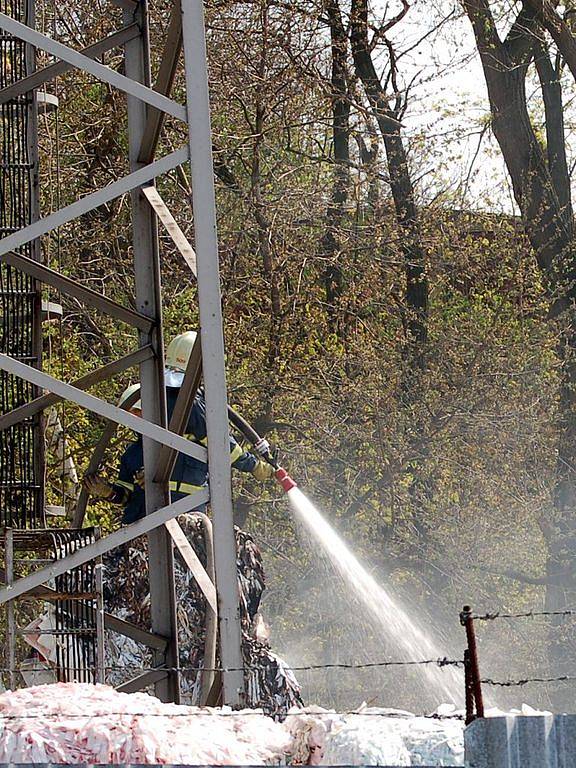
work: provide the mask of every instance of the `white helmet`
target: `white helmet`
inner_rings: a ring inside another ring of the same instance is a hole
[[[169,344],[166,351],[166,356],[165,363],[166,367],[180,371],[185,372],[188,363],[198,334],[194,331],[187,331],[175,337]]]
[[[133,394],[140,391],[140,385],[139,383],[133,384],[126,388],[120,397],[118,403],[118,407],[123,407],[124,405],[130,397]],[[141,400],[139,399],[130,406],[130,410],[141,410]]]

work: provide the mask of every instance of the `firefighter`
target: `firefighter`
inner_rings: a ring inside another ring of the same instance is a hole
[[[129,524],[145,516],[145,507],[142,436],[138,436],[137,440],[129,445],[120,460],[120,468],[117,480],[112,485],[97,473],[84,477],[84,486],[91,495],[125,507],[121,524]],[[196,337],[195,331],[189,331],[178,336],[169,344],[166,354],[165,378],[168,421],[172,415]],[[199,459],[180,453],[177,458],[170,482],[171,501],[176,501],[206,486],[208,479],[208,465]],[[274,471],[271,465],[244,449],[230,435],[230,458],[232,467],[240,471],[251,473],[259,482],[273,478]],[[196,395],[187,424],[185,437],[203,446],[207,444],[204,391],[200,389]],[[140,385],[135,384],[125,390],[118,403],[121,408],[139,389]],[[136,415],[141,416],[141,404],[138,400],[130,409]],[[204,504],[199,509],[204,511]]]

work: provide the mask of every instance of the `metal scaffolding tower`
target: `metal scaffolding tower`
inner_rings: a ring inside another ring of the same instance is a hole
[[[202,0],[183,0],[174,4],[156,82],[151,82],[146,0],[113,0],[123,11],[123,26],[105,39],[79,52],[33,29],[24,18],[19,18],[7,8],[0,15],[1,34],[53,55],[58,61],[34,72],[30,70],[0,89],[0,105],[10,105],[63,72],[76,67],[126,94],[130,173],[46,217],[18,223],[13,232],[1,232],[0,251],[1,267],[48,285],[138,329],[140,348],[123,358],[98,369],[70,384],[45,374],[7,348],[0,353],[0,371],[48,392],[23,405],[21,399],[10,404],[12,410],[0,417],[0,431],[34,418],[49,405],[65,398],[117,424],[125,425],[143,436],[147,515],[144,519],[88,544],[0,590],[0,605],[38,589],[49,580],[78,567],[143,534],[148,534],[152,631],[148,632],[106,615],[103,624],[143,642],[154,650],[157,670],[145,672],[131,683],[131,691],[154,683],[157,695],[166,700],[179,700],[178,654],[173,564],[173,544],[182,545],[175,516],[190,511],[210,498],[214,524],[214,550],[225,704],[241,705],[244,694],[230,474],[226,388],[204,21]],[[23,250],[57,228],[128,192],[131,196],[136,308],[130,309],[40,263]],[[189,264],[197,267],[201,346],[192,355],[170,425],[166,425],[161,297],[157,226],[160,220]],[[196,248],[185,239],[154,186],[155,178],[189,161],[191,165]],[[142,419],[85,392],[91,385],[135,365],[140,367]],[[177,452],[210,461],[210,487],[170,504],[168,482]],[[181,437],[202,370],[205,384],[208,450]],[[160,158],[155,157],[166,113],[187,125],[188,144]],[[184,52],[186,105],[179,104],[169,97],[182,47]],[[124,48],[124,75],[96,60],[106,50]]]

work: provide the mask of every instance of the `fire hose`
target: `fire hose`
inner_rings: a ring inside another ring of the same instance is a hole
[[[297,486],[296,482],[292,479],[286,470],[280,466],[270,444],[266,439],[261,437],[255,429],[239,414],[228,405],[228,415],[231,422],[252,445],[261,458],[273,467],[275,471],[274,474],[275,478],[282,488],[286,493]]]

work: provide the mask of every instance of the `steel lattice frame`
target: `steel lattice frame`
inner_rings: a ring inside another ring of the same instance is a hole
[[[16,636],[28,633],[48,635],[54,637],[55,653],[55,673],[59,682],[104,682],[104,635],[102,581],[101,564],[99,560],[91,560],[58,576],[55,580],[55,589],[45,589],[42,597],[44,604],[51,605],[52,624],[51,629],[40,631],[18,627],[15,601],[11,601],[7,615],[6,642],[9,684],[11,689],[16,688]],[[12,584],[12,578],[22,566],[27,569],[37,563],[59,561],[78,549],[96,541],[99,534],[93,527],[80,530],[61,529],[29,530],[17,530],[6,527],[0,540],[3,545],[7,574],[7,582]],[[21,599],[36,599],[36,595],[24,594]]]
[[[174,5],[157,79],[151,88],[146,0],[113,0],[124,9],[122,30],[79,52],[42,35],[9,14],[0,13],[0,30],[52,54],[58,62],[0,90],[0,104],[5,104],[74,66],[127,93],[130,174],[39,221],[0,238],[0,261],[132,325],[140,331],[140,349],[115,364],[105,366],[71,385],[53,378],[19,360],[14,355],[0,353],[0,370],[51,392],[0,418],[0,429],[38,413],[50,402],[66,398],[116,423],[124,424],[143,435],[147,514],[144,519],[80,549],[53,564],[0,589],[0,605],[39,588],[48,581],[146,532],[149,536],[152,633],[148,632],[105,615],[105,625],[146,642],[155,652],[156,665],[171,670],[143,674],[131,688],[155,683],[156,693],[165,700],[179,700],[178,652],[174,587],[172,540],[165,523],[203,503],[209,495],[203,490],[170,504],[168,482],[171,464],[177,451],[206,459],[206,451],[180,437],[184,424],[183,415],[199,380],[200,352],[190,362],[170,426],[166,430],[157,220],[166,227],[189,264],[197,268],[202,370],[205,384],[211,503],[214,521],[214,548],[225,703],[240,705],[243,699],[243,677],[230,476],[226,388],[205,40],[203,0],[182,0]],[[136,309],[132,311],[23,255],[21,250],[27,243],[127,192],[131,193]],[[191,165],[196,250],[186,241],[153,188],[155,178],[189,160]],[[84,392],[91,384],[139,362],[143,419],[136,417]],[[188,124],[188,145],[160,159],[154,160],[165,112]],[[182,47],[184,51],[186,106],[177,104],[169,95]],[[102,52],[123,45],[125,53],[124,76],[94,60]]]

